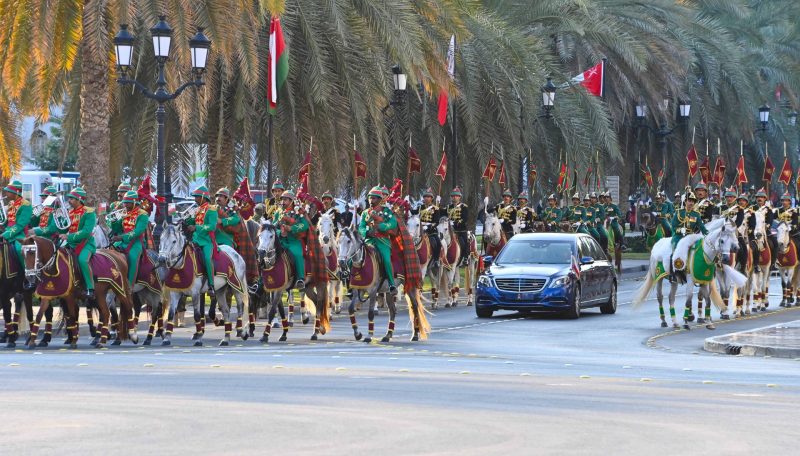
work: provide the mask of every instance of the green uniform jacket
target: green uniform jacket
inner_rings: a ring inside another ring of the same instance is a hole
[[[583,210],[582,219],[586,224],[590,226],[594,226],[597,218],[595,206],[582,206]]]
[[[51,214],[48,221],[48,225],[43,229],[37,226],[33,228],[33,233],[37,236],[49,238],[55,235],[59,234],[63,234],[67,232],[67,230],[60,230],[56,227],[55,222],[55,217]]]
[[[562,212],[560,208],[554,207],[548,207],[544,209],[543,216],[544,221],[549,224],[555,223],[559,223],[562,219]]]
[[[682,237],[691,234],[697,233],[708,234],[708,232],[704,225],[700,214],[696,211],[688,211],[683,208],[678,210],[675,216],[672,220],[672,225],[673,237]],[[683,227],[683,232],[679,231]]]
[[[228,211],[229,216],[224,218],[220,218],[216,232],[216,240],[219,245],[227,245],[231,247],[236,248],[234,237],[234,235],[223,229],[241,223],[241,218],[239,214],[233,211]]]
[[[381,236],[375,237],[370,231],[369,223],[371,219],[372,210],[367,210],[362,213],[359,228],[360,235],[367,240],[372,239],[378,240],[382,243],[390,246],[390,240],[388,236]],[[384,234],[394,230],[397,228],[397,222],[391,210],[383,206],[379,212],[384,221],[375,225],[376,232]]]
[[[216,206],[210,204],[204,205],[199,210],[198,212],[204,210],[203,218],[200,224],[198,224],[195,217],[191,217],[185,221],[187,225],[196,227],[192,237],[193,242],[202,247],[214,245],[210,233],[216,232],[217,227],[218,215]]]
[[[4,230],[2,234],[3,239],[11,241],[9,240],[21,241],[25,236],[25,229],[30,223],[32,215],[32,208],[29,202],[23,199],[21,204],[16,211],[16,216],[14,225],[9,226],[1,225]]]
[[[131,243],[141,243],[142,237],[146,231],[149,223],[149,219],[147,213],[139,208],[139,214],[136,218],[135,225],[132,231],[122,234],[122,240],[115,243],[114,246],[119,249],[126,250],[126,251],[131,249]]]
[[[569,212],[568,217],[569,222],[576,222],[583,221],[584,217],[584,206],[573,206],[568,209]]]
[[[604,223],[606,219],[606,212],[605,205],[599,203],[594,206],[595,210],[595,216],[597,220],[597,222],[599,226],[603,226]]]
[[[286,237],[289,238],[297,239],[300,234],[307,231],[309,227],[305,217],[291,210],[287,210],[279,209],[274,213],[273,224],[279,228],[286,223],[281,220],[285,217],[294,219],[294,223],[290,225],[290,230]]]
[[[78,229],[76,232],[67,234],[67,245],[72,248],[75,248],[85,241],[83,249],[94,253],[96,249],[94,238],[92,233],[96,225],[96,216],[95,209],[93,208],[86,207],[84,213],[80,218],[78,224]]]

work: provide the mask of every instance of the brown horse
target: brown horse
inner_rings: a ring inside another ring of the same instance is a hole
[[[35,320],[31,326],[31,334],[27,344],[29,348],[35,348],[40,321],[53,299],[63,299],[66,306],[66,323],[70,348],[76,348],[79,335],[78,322],[78,309],[79,291],[75,284],[78,273],[75,257],[67,249],[57,248],[51,240],[40,237],[29,237],[23,241],[23,250],[25,258],[26,277],[29,282],[36,284],[36,293],[41,299],[40,308]],[[119,331],[118,337],[123,340],[130,338],[133,343],[138,343],[138,338],[133,322],[132,304],[129,285],[127,281],[127,264],[123,255],[113,250],[102,249],[97,251],[90,262],[95,276],[95,297],[100,314],[99,333],[91,345],[100,348],[105,347],[108,339],[110,314],[106,296],[111,292],[115,294],[120,304],[120,320],[127,323],[127,331]]]
[[[6,348],[14,348],[20,332],[20,322],[24,303],[27,321],[33,320],[32,295],[32,290],[26,290],[24,272],[16,259],[16,253],[12,245],[4,240],[0,239],[0,303],[3,309],[5,325],[5,330],[0,341],[7,343]],[[15,308],[12,316],[11,298],[14,298]],[[50,320],[52,323],[52,314],[49,314]]]

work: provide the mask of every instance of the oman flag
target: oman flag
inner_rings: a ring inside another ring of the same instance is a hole
[[[599,97],[602,97],[604,93],[604,68],[605,60],[601,60],[599,63],[580,74],[572,78],[570,82],[579,84],[583,86],[592,94]]]
[[[443,88],[440,92],[438,100],[438,121],[442,127],[445,123],[447,118],[448,102],[448,92]],[[448,50],[447,59],[447,63],[448,73],[451,80],[454,78],[455,60],[455,36],[452,34]]]
[[[274,15],[271,20],[270,29],[269,47],[268,68],[268,85],[267,92],[269,104],[269,113],[275,116],[277,108],[278,93],[281,88],[287,79],[289,68],[288,54],[279,18]]]

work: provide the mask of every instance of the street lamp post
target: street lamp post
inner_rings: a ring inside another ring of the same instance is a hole
[[[116,61],[120,76],[117,81],[121,86],[132,85],[146,97],[157,102],[156,119],[158,127],[157,136],[157,193],[161,198],[158,204],[154,237],[158,240],[162,227],[162,222],[166,219],[168,204],[172,202],[171,179],[167,172],[165,153],[164,125],[166,114],[165,103],[176,98],[188,87],[199,87],[205,84],[201,76],[205,72],[211,41],[203,34],[203,28],[198,28],[197,32],[189,41],[193,79],[178,87],[172,94],[166,90],[165,65],[168,60],[173,32],[162,14],[157,24],[151,30],[154,52],[158,67],[157,89],[153,92],[134,79],[128,78],[128,72],[131,68],[135,38],[128,30],[127,24],[121,24],[119,32],[114,39]]]
[[[636,114],[636,128],[644,128],[648,130],[657,137],[661,148],[662,160],[667,154],[667,138],[681,125],[690,117],[691,105],[688,101],[682,100],[679,102],[678,121],[672,128],[668,127],[667,123],[659,124],[656,128],[652,127],[646,123],[646,119],[648,112],[647,106],[641,102],[635,106]],[[661,108],[666,112],[669,108],[669,101],[666,97]],[[639,162],[637,166],[641,165]]]
[[[392,65],[392,77],[393,91],[392,96],[388,104],[381,110],[385,116],[389,107],[393,107],[394,115],[391,121],[391,136],[392,166],[394,168],[397,161],[398,153],[396,150],[396,139],[397,129],[400,123],[398,122],[399,108],[403,106],[405,102],[406,91],[407,87],[407,76],[398,64]],[[409,182],[404,184],[408,186]]]

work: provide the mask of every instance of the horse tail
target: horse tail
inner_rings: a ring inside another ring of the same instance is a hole
[[[798,263],[794,268],[794,272],[791,283],[793,288],[798,288],[799,285],[800,287],[800,262],[798,262]]]
[[[632,308],[637,309],[643,304],[653,287],[655,282],[651,271],[648,271],[646,277],[645,281],[640,287],[637,291],[632,303]]]
[[[419,333],[420,340],[426,340],[431,330],[431,327],[426,315],[426,310],[422,304],[422,295],[420,289],[418,288],[405,294],[409,313],[409,318],[415,328]],[[414,295],[413,300],[410,294]]]
[[[710,293],[709,297],[712,303],[718,310],[723,311],[725,310],[725,306],[719,291],[716,281],[712,280],[709,285]]]
[[[321,301],[322,301],[321,305],[319,321],[320,321],[320,328],[323,335],[327,333],[331,330],[330,321],[329,298],[327,291],[327,287],[325,283],[321,283],[316,285],[317,291],[317,297],[322,297]]]
[[[741,287],[745,285],[747,281],[747,277],[736,270],[736,269],[729,265],[723,265],[723,270],[725,277],[725,284],[728,286],[732,286],[736,288]]]

